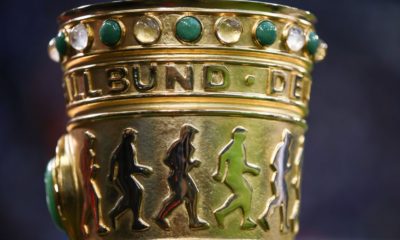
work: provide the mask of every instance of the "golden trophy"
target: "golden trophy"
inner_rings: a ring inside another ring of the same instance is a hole
[[[45,177],[49,210],[56,223],[72,240],[183,239],[293,239],[299,230],[300,184],[306,121],[312,80],[310,74],[314,63],[325,58],[327,44],[320,40],[314,28],[315,17],[309,12],[285,6],[255,1],[221,0],[168,0],[107,2],[69,10],[59,17],[60,29],[58,35],[49,42],[49,56],[61,64],[64,71],[63,83],[69,120],[66,134],[59,139],[55,158],[49,162]]]

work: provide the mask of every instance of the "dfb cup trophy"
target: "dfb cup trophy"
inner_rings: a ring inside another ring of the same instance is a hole
[[[319,38],[314,27],[315,17],[309,12],[290,7],[256,1],[224,0],[141,0],[114,2],[84,6],[65,12],[59,17],[60,27],[58,34],[49,43],[49,56],[61,64],[64,72],[63,83],[68,115],[67,133],[59,139],[54,159],[49,162],[45,176],[48,207],[55,222],[73,240],[184,239],[249,239],[286,240],[293,239],[298,232],[301,194],[300,187],[307,113],[312,81],[310,74],[314,64],[326,56],[327,44]]]

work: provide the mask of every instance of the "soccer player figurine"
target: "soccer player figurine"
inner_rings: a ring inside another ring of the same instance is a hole
[[[126,210],[130,208],[133,212],[134,222],[133,220],[132,230],[139,231],[147,230],[149,226],[140,216],[140,212],[143,194],[143,186],[134,178],[130,175],[136,174],[140,174],[147,177],[151,175],[153,171],[151,167],[140,165],[137,160],[136,150],[134,144],[136,139],[137,131],[131,128],[126,128],[123,132],[122,141],[114,151],[112,155],[109,177],[109,181],[114,181],[114,172],[117,163],[118,165],[118,172],[116,177],[115,175],[115,181],[117,186],[123,195],[118,201],[114,208],[110,211],[109,215],[112,221],[112,227],[116,229],[116,218]]]
[[[170,169],[170,175],[168,178],[168,183],[170,190],[170,195],[163,201],[163,205],[155,221],[163,230],[170,230],[170,226],[167,217],[180,205],[185,202],[185,204],[189,217],[189,227],[193,230],[200,230],[209,228],[209,224],[205,221],[199,218],[197,214],[197,196],[199,191],[195,183],[189,173],[193,167],[199,167],[201,163],[199,160],[192,160],[191,158],[195,150],[192,144],[191,144],[198,130],[192,126],[187,124],[182,126],[179,139],[174,142],[169,148],[164,162]]]
[[[256,166],[247,163],[246,156],[246,149],[244,143],[246,136],[246,129],[242,127],[237,127],[233,130],[232,139],[219,155],[219,164],[216,173],[212,176],[216,181],[225,183],[225,185],[229,187],[233,193],[222,206],[215,211],[215,217],[220,227],[224,227],[224,218],[238,208],[242,209],[243,217],[241,228],[245,230],[254,229],[257,225],[250,216],[252,196],[252,188],[243,176],[243,174],[248,173],[256,176],[260,174],[260,169]]]

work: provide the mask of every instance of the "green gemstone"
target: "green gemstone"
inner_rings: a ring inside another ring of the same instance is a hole
[[[199,39],[201,35],[202,31],[202,26],[200,22],[197,18],[189,16],[181,18],[177,23],[176,26],[176,33],[177,37],[183,41],[188,42],[193,42]]]
[[[62,221],[57,208],[55,198],[55,194],[53,176],[54,163],[55,161],[53,158],[48,164],[45,173],[44,180],[45,184],[46,196],[47,206],[50,214],[53,220],[60,229],[63,229]]]
[[[112,47],[116,45],[120,42],[122,35],[122,29],[120,25],[116,20],[109,19],[104,21],[99,31],[100,39],[102,43],[110,47]]]
[[[314,55],[317,51],[320,44],[320,40],[318,35],[314,32],[312,32],[309,34],[307,46],[307,50],[308,50],[310,54]]]
[[[257,26],[256,31],[256,37],[259,43],[263,46],[271,45],[276,41],[277,37],[277,29],[274,23],[264,20],[266,21],[263,21]]]
[[[66,38],[64,33],[60,32],[56,38],[55,36],[55,45],[58,52],[60,56],[64,56],[66,53],[67,49],[67,45]]]

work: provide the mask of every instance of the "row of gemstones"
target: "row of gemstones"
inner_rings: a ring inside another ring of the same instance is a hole
[[[83,23],[79,23],[68,32],[68,41],[64,33],[60,32],[57,37],[53,38],[49,44],[49,53],[52,60],[58,62],[67,54],[68,43],[77,51],[83,51],[90,47],[91,43],[91,33],[89,27]],[[308,52],[313,55],[317,53],[319,47],[321,42],[318,36],[315,32],[310,32],[307,38],[303,29],[294,25],[287,31],[286,42],[288,49],[294,52],[298,52],[306,46]],[[160,38],[162,30],[159,22],[156,18],[148,16],[143,16],[134,24],[134,35],[137,41],[142,44],[147,45],[156,43]],[[178,20],[175,27],[175,36],[181,41],[189,43],[197,42],[201,38],[203,29],[201,21],[197,18],[192,16],[185,16]],[[239,41],[243,30],[240,20],[234,17],[222,17],[217,22],[215,30],[218,40],[223,44],[233,44]],[[123,37],[123,29],[124,27],[120,21],[113,19],[109,19],[104,21],[99,31],[99,36],[102,43],[109,47],[115,47],[120,43]],[[254,39],[259,46],[264,47],[272,45],[277,39],[277,27],[272,21],[264,20],[257,23]]]

